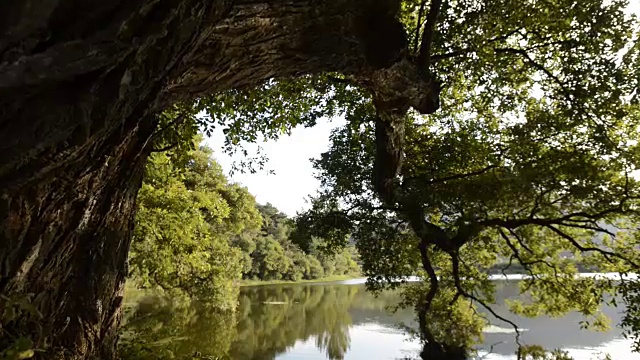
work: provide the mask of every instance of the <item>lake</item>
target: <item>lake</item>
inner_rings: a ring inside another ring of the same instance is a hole
[[[391,313],[385,308],[398,302],[399,298],[395,292],[386,292],[377,297],[365,291],[363,279],[342,282],[288,285],[266,285],[241,288],[239,299],[239,308],[234,317],[210,314],[192,307],[185,309],[168,309],[158,305],[141,317],[137,330],[143,332],[156,331],[172,338],[171,353],[227,354],[232,359],[277,359],[281,360],[358,359],[396,359],[417,355],[421,345],[406,335],[401,324],[415,328],[414,312],[409,309]],[[623,338],[620,329],[615,327],[621,317],[621,308],[604,307],[603,311],[612,321],[612,330],[605,332],[581,330],[579,324],[581,317],[577,314],[570,314],[562,318],[539,317],[534,319],[522,318],[508,313],[504,305],[504,300],[517,295],[517,283],[513,281],[500,281],[494,310],[517,323],[522,330],[521,343],[537,344],[549,349],[564,348],[577,360],[595,359],[598,354],[609,353],[613,359],[640,359],[640,355],[630,352],[631,341]],[[515,359],[516,348],[514,331],[511,327],[496,320],[485,331],[485,342],[477,347],[486,360]]]

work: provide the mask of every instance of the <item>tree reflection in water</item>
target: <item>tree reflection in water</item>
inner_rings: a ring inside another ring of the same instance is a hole
[[[407,308],[393,314],[383,311],[387,306],[400,303],[401,297],[399,292],[384,292],[374,297],[361,286],[323,284],[319,285],[261,286],[243,288],[240,292],[236,314],[220,312],[199,303],[156,297],[146,297],[129,307],[125,315],[125,324],[120,348],[124,359],[140,360],[161,359],[272,359],[290,350],[298,341],[305,342],[311,341],[331,360],[343,359],[350,346],[350,327],[365,324],[376,323],[388,328],[395,326],[400,329],[406,330],[422,341],[423,347],[421,353],[415,355],[421,360],[461,360],[473,355],[472,348],[482,341],[482,327],[486,325],[481,316],[472,316],[475,310],[467,303],[460,300],[450,307],[450,295],[438,297],[425,317],[433,340],[428,340],[419,329],[415,310],[420,310],[410,303],[406,303]],[[510,297],[509,288],[505,288],[501,297]],[[416,287],[415,291],[418,298],[423,289]],[[506,310],[503,305],[496,305],[503,314]]]
[[[156,296],[147,296],[139,300],[135,306],[125,310],[124,323],[119,347],[121,358],[126,359],[140,360],[163,359],[224,358],[236,336],[235,328],[236,320],[235,315],[231,312],[221,312],[203,304],[182,299],[172,299]]]
[[[239,305],[236,314],[221,313],[198,303],[174,301],[158,297],[146,297],[126,312],[121,349],[123,356],[128,359],[190,358],[272,359],[277,355],[284,352],[298,341],[315,338],[317,347],[323,350],[331,360],[343,359],[350,343],[349,330],[352,320],[349,310],[355,308],[362,310],[383,308],[388,301],[385,297],[373,302],[361,286],[332,286],[261,286],[242,289],[238,301]]]
[[[270,359],[283,352],[297,341],[315,337],[317,347],[324,350],[331,360],[342,359],[349,347],[349,327],[353,323],[349,310],[362,288],[351,286],[306,286],[278,287],[260,286],[241,291],[239,302],[239,319],[237,329],[238,337],[231,347],[230,356],[235,359]]]

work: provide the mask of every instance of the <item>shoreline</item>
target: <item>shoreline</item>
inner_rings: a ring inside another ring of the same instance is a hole
[[[304,284],[313,283],[336,282],[357,279],[362,278],[362,275],[358,274],[354,274],[350,275],[338,275],[308,280],[291,281],[289,280],[240,280],[237,284],[241,287],[263,286],[266,285],[289,285]]]

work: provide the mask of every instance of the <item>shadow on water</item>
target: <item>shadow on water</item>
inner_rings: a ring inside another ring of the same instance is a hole
[[[377,341],[368,335],[364,347],[373,347],[373,342],[387,342],[392,336],[399,337],[406,328],[417,330],[414,310],[407,309],[392,313],[385,310],[388,306],[397,304],[400,299],[398,292],[384,292],[378,298],[365,291],[364,285],[283,285],[248,287],[240,290],[237,312],[223,313],[199,303],[147,296],[126,310],[121,348],[124,359],[252,359],[259,360],[279,357],[297,359],[299,355],[284,356],[292,351],[298,351],[301,344],[317,349],[305,354],[312,359],[344,359],[347,352],[356,358],[366,358],[362,343],[352,337],[358,335],[357,328],[377,326]],[[580,343],[597,344],[613,338],[618,334],[589,333],[577,331],[578,318],[554,323],[552,331],[543,319],[516,319],[525,328],[542,330],[523,332],[523,338],[529,343],[536,343],[555,348],[557,341],[566,344],[575,340],[578,347]],[[425,345],[420,352],[413,341],[413,358],[436,360],[465,360],[465,351],[457,347],[438,344]],[[502,343],[502,348],[497,348],[497,353],[512,355],[516,349],[513,333],[492,331],[485,334],[485,343]],[[498,296],[499,300],[512,296],[513,286],[500,286]],[[497,312],[507,314],[506,306],[500,301],[494,306]],[[405,347],[401,341],[387,346]],[[615,309],[606,312],[616,318]],[[351,350],[354,341],[359,345]]]

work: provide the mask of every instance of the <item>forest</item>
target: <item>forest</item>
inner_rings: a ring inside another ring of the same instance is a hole
[[[322,239],[296,239],[295,222],[270,204],[259,205],[245,187],[229,182],[212,156],[212,151],[201,142],[201,137],[196,137],[194,148],[179,159],[169,153],[154,153],[147,164],[144,180],[138,196],[136,220],[129,262],[131,280],[139,288],[160,289],[207,301],[216,308],[229,309],[235,307],[235,296],[240,280],[279,280],[294,281],[318,279],[339,275],[358,275],[357,253],[352,245],[334,253],[322,252]],[[302,240],[306,244],[304,252],[299,245]]]
[[[586,328],[607,328],[601,305],[625,305],[620,326],[640,351],[640,231],[640,25],[634,0],[305,0],[39,1],[5,0],[0,7],[0,359],[115,359],[126,353],[124,324],[127,286],[156,290],[184,298],[183,312],[195,312],[195,306],[207,306],[222,324],[238,313],[239,285],[251,281],[300,280],[361,273],[370,292],[401,291],[400,307],[414,309],[423,359],[467,359],[482,335],[483,321],[476,310],[487,311],[520,336],[518,324],[492,311],[497,287],[489,272],[517,270],[528,275],[518,283],[518,298],[508,304],[510,313],[530,317],[581,313]],[[329,149],[311,161],[321,185],[307,210],[290,219],[269,204],[259,205],[247,189],[228,181],[202,140],[218,128],[225,133],[224,152],[244,156],[238,168],[257,172],[266,160],[247,151],[247,144],[272,139],[337,116],[346,122],[331,133]],[[522,346],[515,355],[519,358],[566,359],[563,354],[544,354]],[[579,277],[582,268],[615,274],[607,278]],[[403,284],[406,275],[416,275],[423,281]]]

